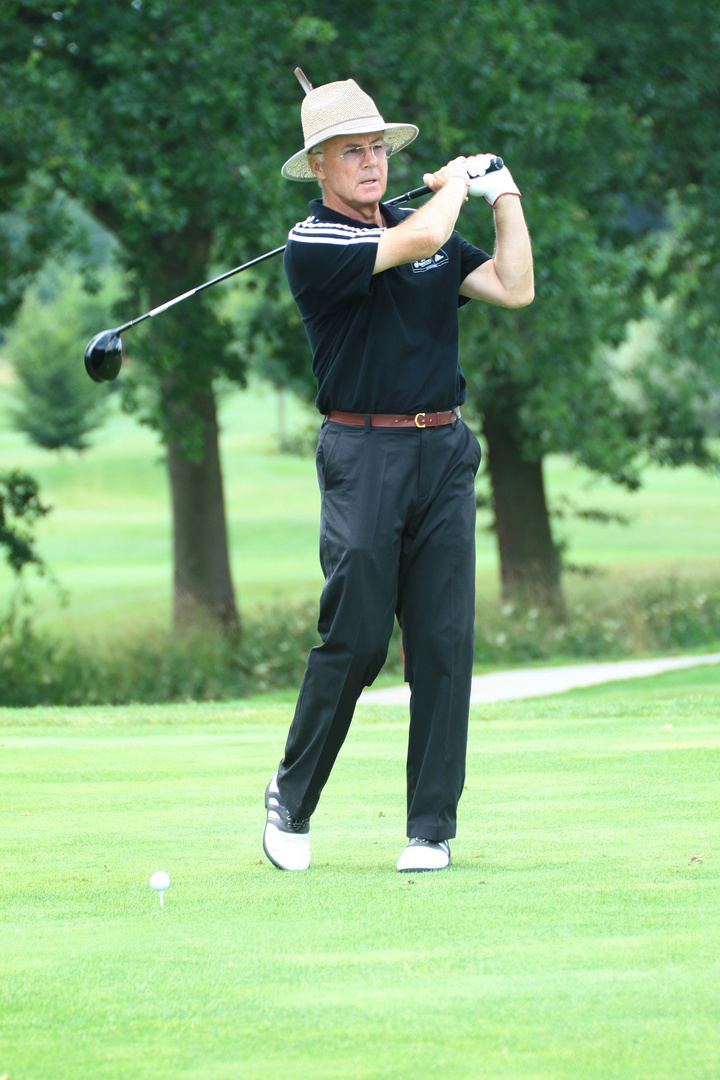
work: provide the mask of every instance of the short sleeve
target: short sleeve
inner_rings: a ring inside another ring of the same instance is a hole
[[[320,294],[336,303],[369,294],[376,258],[378,242],[384,230],[380,228],[357,228],[310,218],[295,226],[290,232],[284,260],[286,272],[292,293],[301,306],[303,295]]]
[[[481,265],[490,260],[491,256],[481,249],[471,244],[460,236],[460,248],[461,270],[460,282],[462,283],[471,272]],[[458,307],[463,306],[470,301],[471,297],[465,297],[460,295],[458,299]]]

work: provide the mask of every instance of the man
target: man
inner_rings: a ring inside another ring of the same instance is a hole
[[[306,94],[302,109],[304,148],[282,166],[286,179],[320,181],[323,199],[310,202],[311,216],[291,230],[285,255],[286,274],[312,349],[318,408],[326,417],[319,437],[317,467],[322,498],[320,552],[325,579],[318,626],[323,643],[311,651],[282,760],[264,795],[268,814],[262,843],[269,859],[282,870],[305,870],[310,864],[309,821],[347,733],[359,695],[382,669],[396,614],[400,624],[411,699],[407,775],[407,844],[396,865],[399,871],[441,870],[448,866],[464,778],[474,639],[475,533],[475,477],[480,461],[479,442],[459,418],[467,387],[458,362],[458,306],[473,298],[513,308],[533,299],[532,257],[518,191],[507,168],[480,176],[491,159],[459,157],[422,179],[435,195],[416,212],[381,203],[388,182],[388,156],[408,145],[419,132],[414,125],[385,123],[372,99],[352,80],[312,88],[299,71]],[[494,209],[496,244],[493,258],[459,237],[455,224],[468,193],[483,195]]]

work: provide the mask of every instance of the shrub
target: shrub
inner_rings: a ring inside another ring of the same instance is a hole
[[[208,630],[141,638],[99,653],[91,645],[57,640],[34,627],[28,614],[21,615],[17,606],[0,621],[0,706],[150,703],[197,700],[230,700],[265,691],[299,687],[309,650],[320,641],[316,632],[317,605],[314,601],[303,604],[267,606],[247,618],[239,641]],[[477,623],[476,662],[485,666],[568,660],[612,659],[635,654],[713,647],[720,643],[720,587],[700,588],[671,582],[645,586],[576,603],[565,622],[553,622],[537,608],[524,611],[507,604],[490,613],[480,612]],[[394,635],[385,672],[399,681],[403,677],[398,633]]]
[[[0,619],[0,705],[15,706],[42,704],[77,705],[93,700],[93,690],[98,672],[83,650],[71,644],[60,644],[49,636],[36,631],[28,613],[22,614],[15,603],[8,613]]]
[[[237,641],[207,629],[137,639],[104,651],[94,651],[90,645],[58,640],[33,626],[29,613],[21,614],[16,606],[0,620],[0,705],[8,706],[143,702],[148,703],[196,700],[227,700],[270,689],[299,684],[308,652],[318,641],[316,604],[265,608],[247,621],[242,637]]]
[[[556,621],[539,609],[524,610],[508,603],[489,615],[480,615],[476,628],[476,662],[483,664],[534,662],[546,660],[611,659],[634,655],[715,646],[720,640],[720,591],[717,586],[704,587],[672,581],[641,585],[622,591],[597,589],[589,599],[570,607],[564,621]]]

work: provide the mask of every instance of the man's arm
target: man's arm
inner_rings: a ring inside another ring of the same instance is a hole
[[[528,305],[534,299],[534,289],[532,251],[519,196],[512,194],[506,194],[499,197],[494,204],[494,212],[496,239],[494,257],[475,269],[464,279],[459,290],[461,295],[508,307],[519,307]]]
[[[465,158],[457,158],[436,173],[424,175],[423,182],[435,192],[432,199],[398,225],[384,231],[378,243],[374,274],[381,272],[389,268],[432,256],[446,243],[455,228],[460,209],[467,196],[470,179],[464,165]]]

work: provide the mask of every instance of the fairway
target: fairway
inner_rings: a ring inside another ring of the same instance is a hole
[[[0,711],[1,902],[0,1073],[12,1080],[191,1078],[195,1080],[430,1077],[445,1080],[717,1080],[720,1049],[720,912],[717,778],[720,771],[718,671],[712,668],[554,698],[473,708],[467,783],[451,870],[437,875],[397,875],[393,866],[404,840],[405,710],[362,706],[313,821],[313,866],[307,874],[282,874],[262,855],[263,788],[282,750],[290,709],[277,703]],[[147,880],[157,868],[173,879],[162,909]]]

